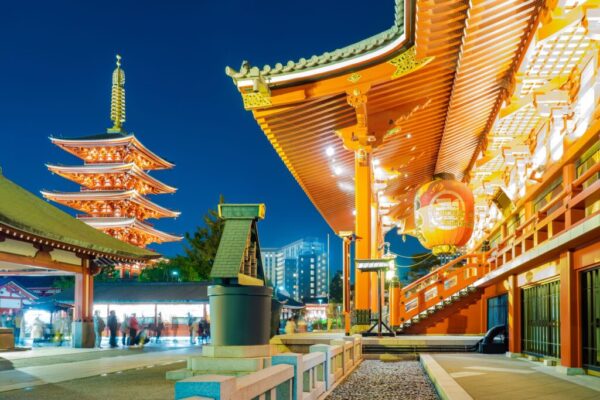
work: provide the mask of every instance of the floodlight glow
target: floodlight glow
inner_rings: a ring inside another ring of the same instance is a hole
[[[328,157],[332,157],[335,153],[335,149],[331,146],[328,146],[326,150],[326,154]]]

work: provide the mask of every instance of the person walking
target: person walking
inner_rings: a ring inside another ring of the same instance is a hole
[[[97,310],[94,314],[93,321],[94,325],[94,329],[96,337],[96,347],[101,348],[102,334],[106,327],[107,326]]]
[[[19,344],[20,345],[22,346],[25,345],[26,332],[27,328],[27,324],[25,319],[23,315],[22,316],[20,324]]]
[[[196,344],[196,338],[198,338],[199,334],[199,327],[200,321],[194,321],[192,324],[192,340],[191,344]]]
[[[111,310],[109,314],[109,316],[107,320],[107,324],[109,331],[110,336],[109,339],[109,344],[110,348],[114,348],[118,347],[116,339],[117,331],[119,327],[115,311]]]
[[[129,320],[129,344],[130,346],[138,344],[136,339],[139,328],[139,324],[135,313],[132,313],[132,314]]]
[[[290,317],[287,322],[285,328],[285,334],[291,334],[295,333],[296,327],[295,321],[294,321],[293,317]]]
[[[164,328],[164,323],[162,318],[162,314],[159,312],[157,317],[156,330],[156,337],[155,342],[158,343],[160,342],[160,339],[162,332]]]
[[[33,343],[33,347],[39,347],[40,343],[43,338],[44,330],[44,323],[40,320],[39,316],[36,316],[32,326],[31,335]]]
[[[194,330],[197,330],[197,328],[195,328],[194,319],[191,314],[191,313],[188,312],[188,325],[190,340],[190,344],[195,344],[195,341]]]
[[[64,340],[64,336],[63,334],[64,330],[65,320],[62,315],[62,312],[59,311],[54,318],[54,337],[58,347],[62,346]]]
[[[122,337],[122,345],[124,348],[127,344],[127,335],[129,327],[127,314],[123,314],[123,319],[120,326],[120,330]]]
[[[20,334],[23,317],[22,311],[18,311],[14,319],[14,334],[15,346],[19,346],[21,344],[20,341]]]

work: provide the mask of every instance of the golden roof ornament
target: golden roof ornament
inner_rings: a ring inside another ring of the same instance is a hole
[[[111,113],[110,117],[113,122],[113,127],[108,132],[123,132],[122,125],[126,121],[125,107],[126,106],[125,99],[125,76],[124,72],[121,68],[121,56],[117,54],[116,57],[116,67],[112,75],[111,109]]]

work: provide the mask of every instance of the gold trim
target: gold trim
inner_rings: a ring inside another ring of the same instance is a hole
[[[416,54],[416,47],[414,46],[387,62],[397,68],[391,76],[392,80],[408,74],[418,70],[426,65],[432,61],[436,57],[426,57],[421,59],[417,59]]]
[[[357,73],[352,73],[347,79],[348,81],[352,83],[356,83],[360,80],[362,76],[361,75]]]
[[[271,106],[272,104],[270,97],[260,92],[252,92],[248,93],[242,93],[242,97],[245,110]]]

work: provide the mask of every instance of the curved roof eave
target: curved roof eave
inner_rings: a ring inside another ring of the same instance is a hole
[[[361,41],[331,52],[326,52],[319,56],[314,55],[308,59],[301,58],[297,61],[290,60],[286,64],[278,63],[273,66],[265,65],[261,68],[253,67],[245,60],[239,71],[227,66],[225,73],[232,78],[238,88],[252,86],[257,79],[262,79],[269,85],[281,85],[300,80],[309,80],[318,76],[338,74],[345,70],[361,66],[379,58],[387,56],[405,46],[407,42],[407,29],[410,25],[410,20],[412,16],[413,0],[395,0],[395,21],[393,26],[385,31]]]

